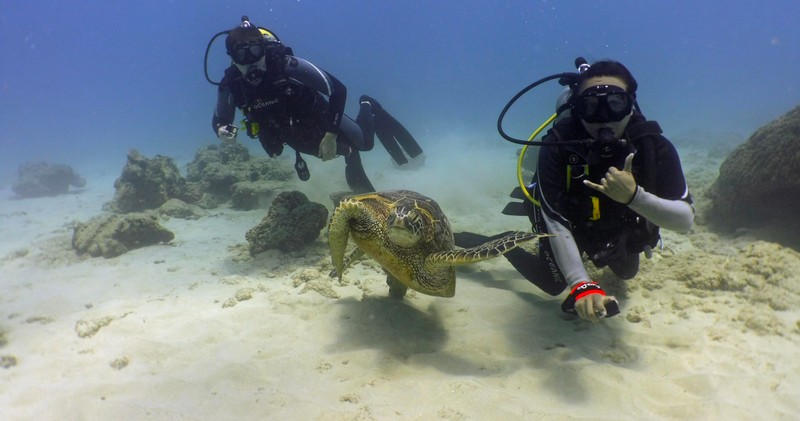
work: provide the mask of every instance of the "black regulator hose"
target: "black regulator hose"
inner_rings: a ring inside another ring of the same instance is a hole
[[[542,78],[536,81],[524,88],[511,98],[499,115],[497,123],[497,128],[500,135],[506,140],[515,144],[537,146],[543,146],[542,142],[532,141],[514,138],[507,134],[503,129],[502,125],[506,114],[512,105],[522,96],[532,89],[544,83],[555,79],[559,79],[562,85],[566,85],[576,78],[577,74],[573,73],[559,73]]]
[[[590,66],[584,57],[577,57],[574,61],[574,65],[577,69],[577,73],[561,73],[548,76],[534,82],[517,93],[506,105],[501,112],[498,118],[497,127],[499,134],[506,140],[513,143],[529,146],[551,146],[551,144],[529,140],[517,139],[510,136],[503,130],[502,123],[506,113],[510,108],[519,98],[532,89],[550,80],[559,79],[559,84],[563,86],[569,86],[572,90],[576,89],[580,77]],[[561,145],[580,143],[584,143],[584,141],[564,141],[558,143]],[[544,124],[547,124],[567,108],[563,109],[559,108],[554,116]],[[544,128],[544,125],[534,133],[534,135]]]
[[[208,73],[208,58],[211,46],[219,36],[228,34],[230,32],[226,30],[227,31],[222,31],[214,35],[210,40],[208,44],[205,52],[204,61],[204,71],[207,81],[213,85],[218,86],[222,83],[220,82],[216,82],[211,79]]]

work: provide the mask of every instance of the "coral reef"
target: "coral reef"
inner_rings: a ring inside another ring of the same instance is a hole
[[[108,208],[114,215],[96,217],[85,223],[76,223],[71,246],[81,254],[87,253],[93,256],[115,257],[135,248],[172,241],[174,234],[159,224],[157,217],[192,219],[198,219],[206,214],[203,208],[213,208],[230,201],[232,208],[246,210],[260,207],[277,190],[285,186],[294,174],[285,162],[251,157],[245,147],[236,142],[202,147],[188,166],[188,177],[183,177],[173,159],[165,156],[157,155],[150,160],[135,150],[129,151],[126,164],[114,185],[116,193]],[[327,217],[327,211],[322,205],[309,203],[306,197],[301,195],[303,200],[278,200],[278,205],[290,205],[288,209],[276,210],[266,233],[255,229],[253,236],[260,245],[250,245],[253,250],[263,250],[267,248],[296,249],[317,237]],[[286,229],[283,218],[292,218],[294,228]]]
[[[73,231],[72,246],[79,254],[87,253],[94,257],[102,256],[108,258],[118,256],[130,250],[150,245],[169,242],[174,238],[174,234],[159,224],[155,216],[147,213],[132,213],[125,215],[114,214],[95,217],[85,223],[78,223]]]
[[[270,207],[268,213],[259,224],[249,230],[246,234],[246,238],[250,246],[250,254],[254,255],[269,249],[278,249],[282,251],[298,250],[317,239],[328,218],[328,211],[322,204],[311,202],[303,193],[296,191],[282,192],[275,198]]]
[[[204,216],[206,212],[203,209],[196,205],[186,203],[179,199],[170,199],[159,207],[157,211],[159,215],[174,218],[194,220]]]
[[[59,164],[50,164],[43,162],[29,162],[20,166],[18,170],[18,178],[11,187],[13,191],[19,198],[27,198],[49,196],[53,196],[67,193],[70,186],[81,188],[86,185],[86,180],[75,172],[70,166]]]
[[[741,228],[754,228],[783,233],[790,239],[800,239],[800,223],[797,219],[800,209],[800,180],[797,176],[800,171],[800,129],[800,106],[756,131],[746,142],[735,149],[721,165],[719,176],[706,194],[712,201],[707,211],[706,219],[713,228],[729,231]]]
[[[190,203],[196,201],[189,192],[186,181],[181,175],[173,159],[168,157],[158,155],[154,158],[148,159],[135,150],[130,150],[127,156],[127,163],[123,170],[121,175],[115,182],[116,194],[110,205],[110,210],[120,213],[138,212],[159,207],[171,198],[178,198]]]
[[[283,161],[265,158],[253,158],[242,144],[234,142],[226,143],[218,145],[209,145],[198,150],[193,161],[187,165],[187,180],[191,183],[197,183],[203,195],[200,205],[207,208],[212,208],[231,200],[231,204],[235,209],[246,210],[257,208],[275,191],[285,188],[288,180],[293,179],[294,171]]]
[[[161,155],[148,159],[135,150],[129,151],[127,163],[115,184],[116,194],[109,206],[111,211],[119,213],[138,212],[158,208],[171,199],[178,199],[188,204],[193,204],[209,209],[230,201],[233,208],[243,210],[258,208],[276,191],[284,188],[293,176],[293,172],[285,162],[266,158],[252,158],[245,147],[237,143],[225,143],[221,145],[209,145],[198,150],[193,161],[187,167],[187,177],[182,177],[173,159]]]

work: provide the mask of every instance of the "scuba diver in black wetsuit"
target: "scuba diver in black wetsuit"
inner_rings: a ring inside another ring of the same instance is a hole
[[[615,61],[601,61],[590,65],[576,60],[582,73],[556,75],[541,80],[522,91],[506,106],[497,123],[502,137],[515,143],[541,146],[536,172],[531,184],[515,191],[511,196],[530,200],[510,203],[502,213],[529,216],[535,232],[555,234],[540,239],[538,256],[517,248],[504,256],[527,279],[549,294],[557,295],[569,287],[570,293],[562,305],[562,310],[594,322],[619,312],[616,299],[605,294],[598,282],[591,280],[581,258],[584,252],[596,267],[609,267],[619,278],[630,279],[638,273],[639,254],[644,251],[647,255],[660,240],[659,227],[685,233],[693,225],[694,209],[677,152],[655,121],[646,121],[635,100],[637,83],[626,67]],[[508,137],[502,130],[502,118],[512,103],[536,84],[560,76],[562,84],[569,85],[565,104],[559,104],[557,112],[540,130],[556,117],[560,117],[540,142],[522,141]],[[455,243],[461,247],[470,247],[488,240],[485,236],[471,233],[455,233]]]
[[[211,45],[218,36],[227,35],[225,41],[227,53],[232,58],[232,65],[226,69],[223,79],[218,83],[206,76],[211,83],[219,86],[217,103],[212,122],[213,131],[222,141],[234,141],[239,129],[233,125],[236,107],[243,111],[248,136],[258,139],[269,157],[280,156],[286,144],[296,151],[295,168],[300,179],[309,180],[310,174],[301,153],[317,156],[325,161],[341,156],[345,156],[347,184],[356,194],[375,191],[363,168],[359,152],[372,150],[375,133],[397,163],[401,165],[408,161],[403,151],[412,158],[422,153],[422,149],[404,127],[390,115],[373,99],[365,95],[360,98],[360,111],[355,121],[344,114],[347,92],[345,86],[333,76],[304,59],[294,56],[291,48],[284,45],[274,33],[264,28],[256,27],[244,15],[241,25],[231,30],[218,33],[210,41],[206,53],[206,64]]]

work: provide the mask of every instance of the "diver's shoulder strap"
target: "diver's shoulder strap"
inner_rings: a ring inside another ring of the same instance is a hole
[[[245,87],[241,76],[236,69],[232,66],[225,71],[225,76],[223,79],[228,85],[232,96],[233,102],[235,107],[242,109],[247,105],[247,95],[245,91]]]
[[[657,180],[656,147],[653,142],[646,142],[640,143],[640,148],[644,158],[643,173],[637,182],[647,190],[651,190],[655,187]],[[660,136],[663,132],[658,122],[645,120],[628,126],[626,131],[630,141],[634,141],[649,136]]]
[[[659,135],[663,133],[663,131],[657,121],[647,120],[635,123],[628,126],[626,130],[629,140],[633,141],[645,136],[655,135]]]

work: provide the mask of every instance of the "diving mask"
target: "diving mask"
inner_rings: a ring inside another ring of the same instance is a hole
[[[245,65],[251,64],[256,62],[265,56],[265,48],[263,43],[259,42],[253,42],[255,43],[239,44],[230,51],[230,56],[235,63]]]
[[[631,95],[624,89],[620,87],[612,85],[598,85],[584,90],[577,99],[575,106],[576,112],[581,119],[587,123],[597,123],[616,122],[622,120],[632,112],[633,102]]]

